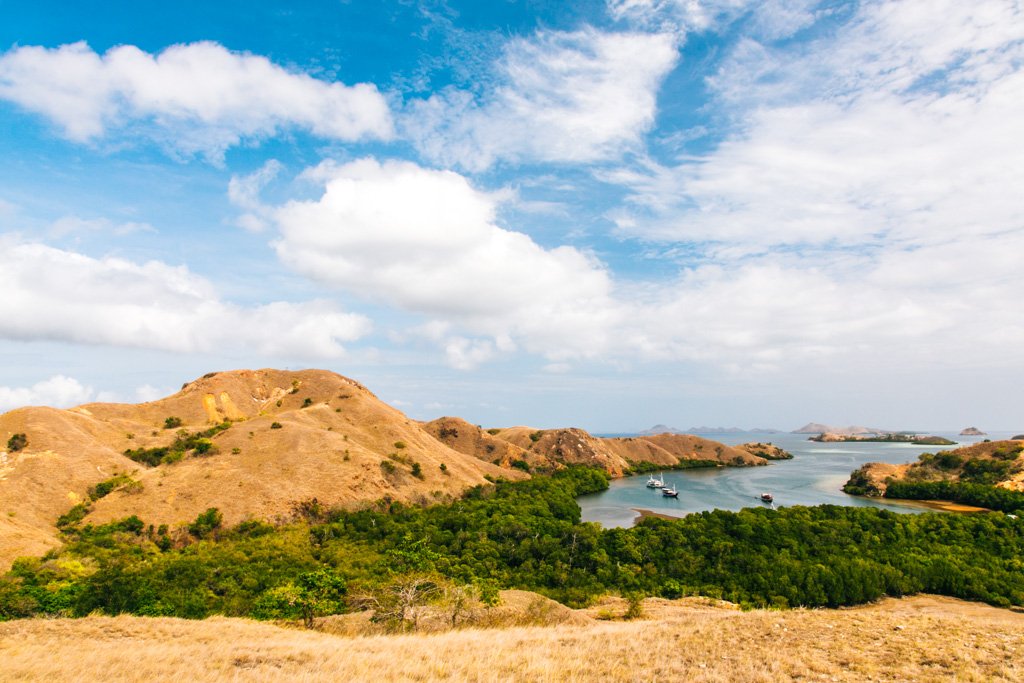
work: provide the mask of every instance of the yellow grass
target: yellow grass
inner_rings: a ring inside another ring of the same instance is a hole
[[[742,612],[685,602],[646,601],[647,619],[627,622],[586,619],[560,626],[462,630],[421,635],[344,637],[237,619],[218,618],[197,622],[165,618],[97,617],[80,620],[30,620],[0,624],[0,680],[221,681],[649,681],[660,680],[685,681],[1016,681],[1024,678],[1020,657],[1024,644],[1022,615],[943,598],[922,597],[851,610],[836,611]],[[588,614],[615,612],[622,603],[599,606]]]

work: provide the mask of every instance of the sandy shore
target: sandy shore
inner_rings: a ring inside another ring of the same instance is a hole
[[[634,511],[638,513],[638,515],[634,522],[644,518],[651,517],[660,519],[671,520],[681,519],[683,515],[670,515],[646,509],[636,508],[630,508]]]

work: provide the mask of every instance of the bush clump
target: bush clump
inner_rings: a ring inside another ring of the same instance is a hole
[[[25,448],[28,444],[26,433],[14,433],[9,439],[7,443],[7,449],[11,452],[19,451]]]

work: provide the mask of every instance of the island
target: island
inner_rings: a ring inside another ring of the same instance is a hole
[[[808,438],[809,441],[822,442],[871,442],[894,443],[906,443],[918,445],[956,445],[957,442],[938,436],[923,436],[915,433],[900,432],[896,433],[888,433],[877,435],[855,435],[831,433],[822,433]]]
[[[973,427],[968,427],[960,431],[959,435],[964,436],[986,436],[987,434],[977,428],[972,426]]]

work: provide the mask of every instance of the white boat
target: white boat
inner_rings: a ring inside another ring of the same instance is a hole
[[[765,492],[761,494],[760,498],[762,502],[771,503],[773,502],[773,494]]]
[[[672,485],[665,485],[662,490],[662,494],[666,497],[677,498],[678,496],[678,490]]]
[[[649,488],[664,488],[664,483],[663,478],[656,478],[652,475],[650,475],[646,485]]]

